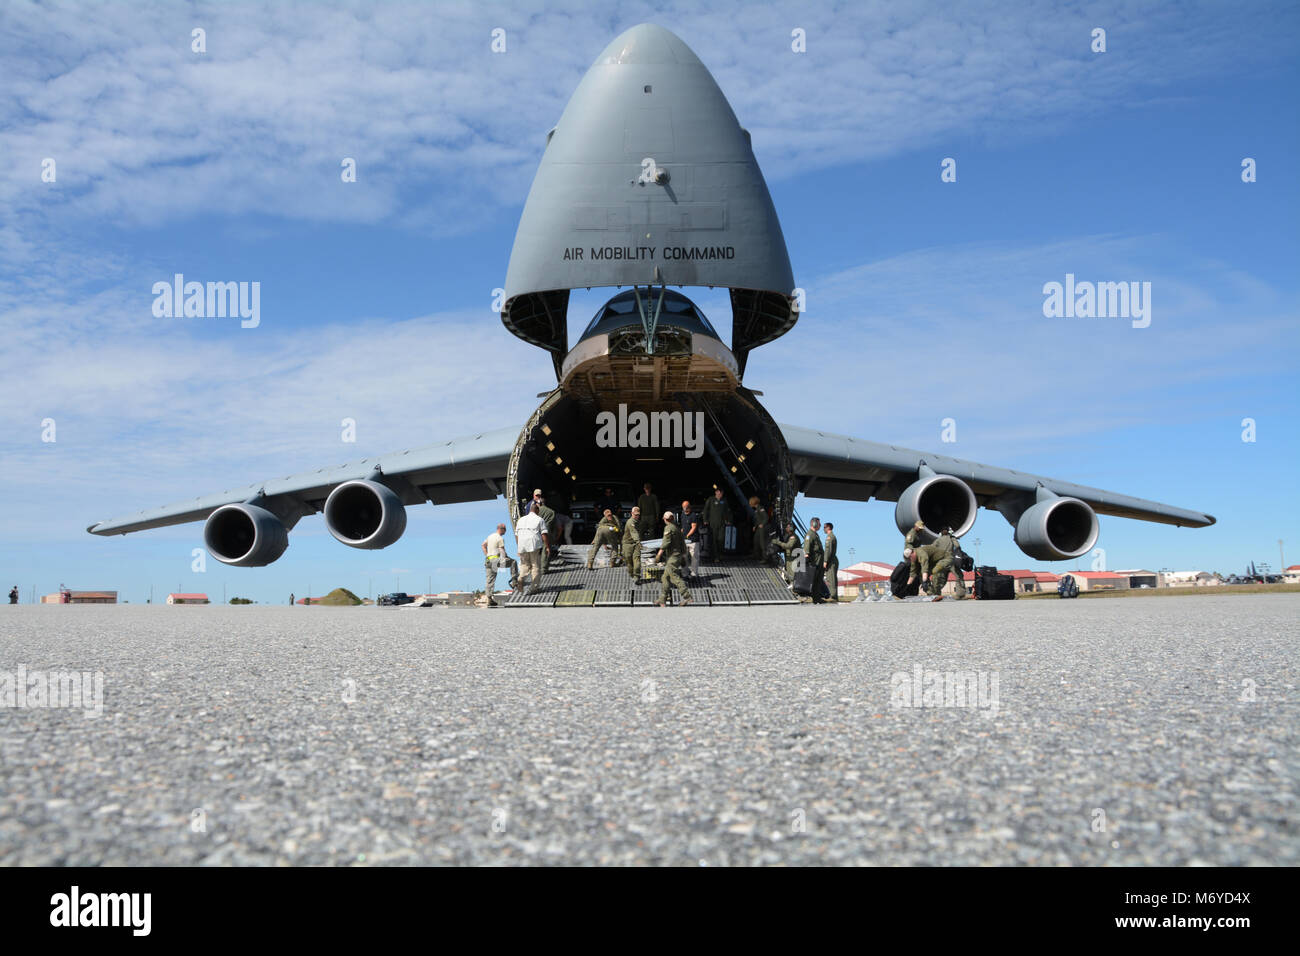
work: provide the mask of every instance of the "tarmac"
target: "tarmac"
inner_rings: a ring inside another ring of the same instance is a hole
[[[0,606],[0,865],[550,864],[1178,865],[1298,864],[1297,628],[1300,594],[1251,595],[1144,601],[897,602],[811,606],[565,609],[90,606]],[[102,713],[83,706],[17,706],[18,669],[88,672],[102,676]]]

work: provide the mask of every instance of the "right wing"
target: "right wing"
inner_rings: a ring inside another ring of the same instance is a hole
[[[320,512],[331,491],[344,482],[372,477],[377,473],[406,505],[426,503],[445,504],[492,499],[504,493],[509,460],[519,434],[518,429],[501,429],[461,439],[270,480],[96,523],[86,530],[97,535],[124,534],[161,527],[204,520],[222,506],[253,501],[278,517],[290,529],[304,515]]]

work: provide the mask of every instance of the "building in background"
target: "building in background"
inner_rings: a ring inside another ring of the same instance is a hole
[[[41,603],[46,604],[117,604],[117,591],[81,591],[65,589],[61,591],[41,596]]]
[[[1076,570],[1069,572],[1073,577],[1081,591],[1130,590],[1130,584],[1128,575],[1123,573],[1099,571],[1080,571]]]
[[[1136,589],[1145,587],[1154,588],[1159,586],[1159,576],[1158,572],[1142,569],[1134,569],[1124,570],[1116,570],[1115,574],[1128,575],[1131,589]]]
[[[166,604],[206,604],[210,603],[206,594],[198,593],[169,593],[166,599]]]
[[[1159,575],[1159,585],[1165,587],[1194,587],[1218,585],[1222,582],[1212,574],[1202,571],[1183,571],[1179,572],[1164,572]]]

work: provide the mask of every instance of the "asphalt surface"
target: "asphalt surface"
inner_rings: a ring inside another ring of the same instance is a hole
[[[967,602],[780,607],[564,610],[229,607],[0,607],[0,673],[44,669],[103,671],[103,714],[89,719],[81,709],[0,706],[0,864],[1080,864],[1296,864],[1300,859],[1295,792],[1298,758],[1296,694],[1300,595],[1224,596],[1158,600]],[[902,682],[925,670],[974,672],[975,700],[928,700]]]

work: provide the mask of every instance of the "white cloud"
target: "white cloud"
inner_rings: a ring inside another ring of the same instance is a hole
[[[443,234],[471,230],[492,207],[522,202],[548,129],[589,65],[614,34],[644,19],[676,30],[710,67],[754,141],[765,170],[776,177],[933,146],[956,138],[1026,136],[1141,98],[1166,94],[1187,78],[1242,70],[1243,50],[1257,67],[1282,54],[1286,31],[1264,28],[1264,11],[1113,6],[1061,13],[1054,4],[984,5],[941,10],[924,5],[771,7],[731,3],[701,14],[691,5],[628,4],[614,16],[601,4],[547,5],[546,13],[456,4],[56,4],[13,3],[6,6],[6,40],[0,40],[8,97],[0,102],[0,149],[11,169],[0,183],[0,200],[10,208],[152,225],[202,212],[266,213],[292,219],[356,222],[392,221]],[[1087,50],[1089,29],[1106,23],[1113,51],[1098,58]],[[344,189],[338,175],[344,155],[358,159],[359,181]],[[39,183],[40,160],[48,155],[58,162],[58,186]],[[808,53],[790,53],[789,33],[796,24],[808,32]],[[490,32],[496,25],[507,29],[508,53],[490,53]],[[207,31],[207,53],[190,52],[190,29],[202,25]]]

